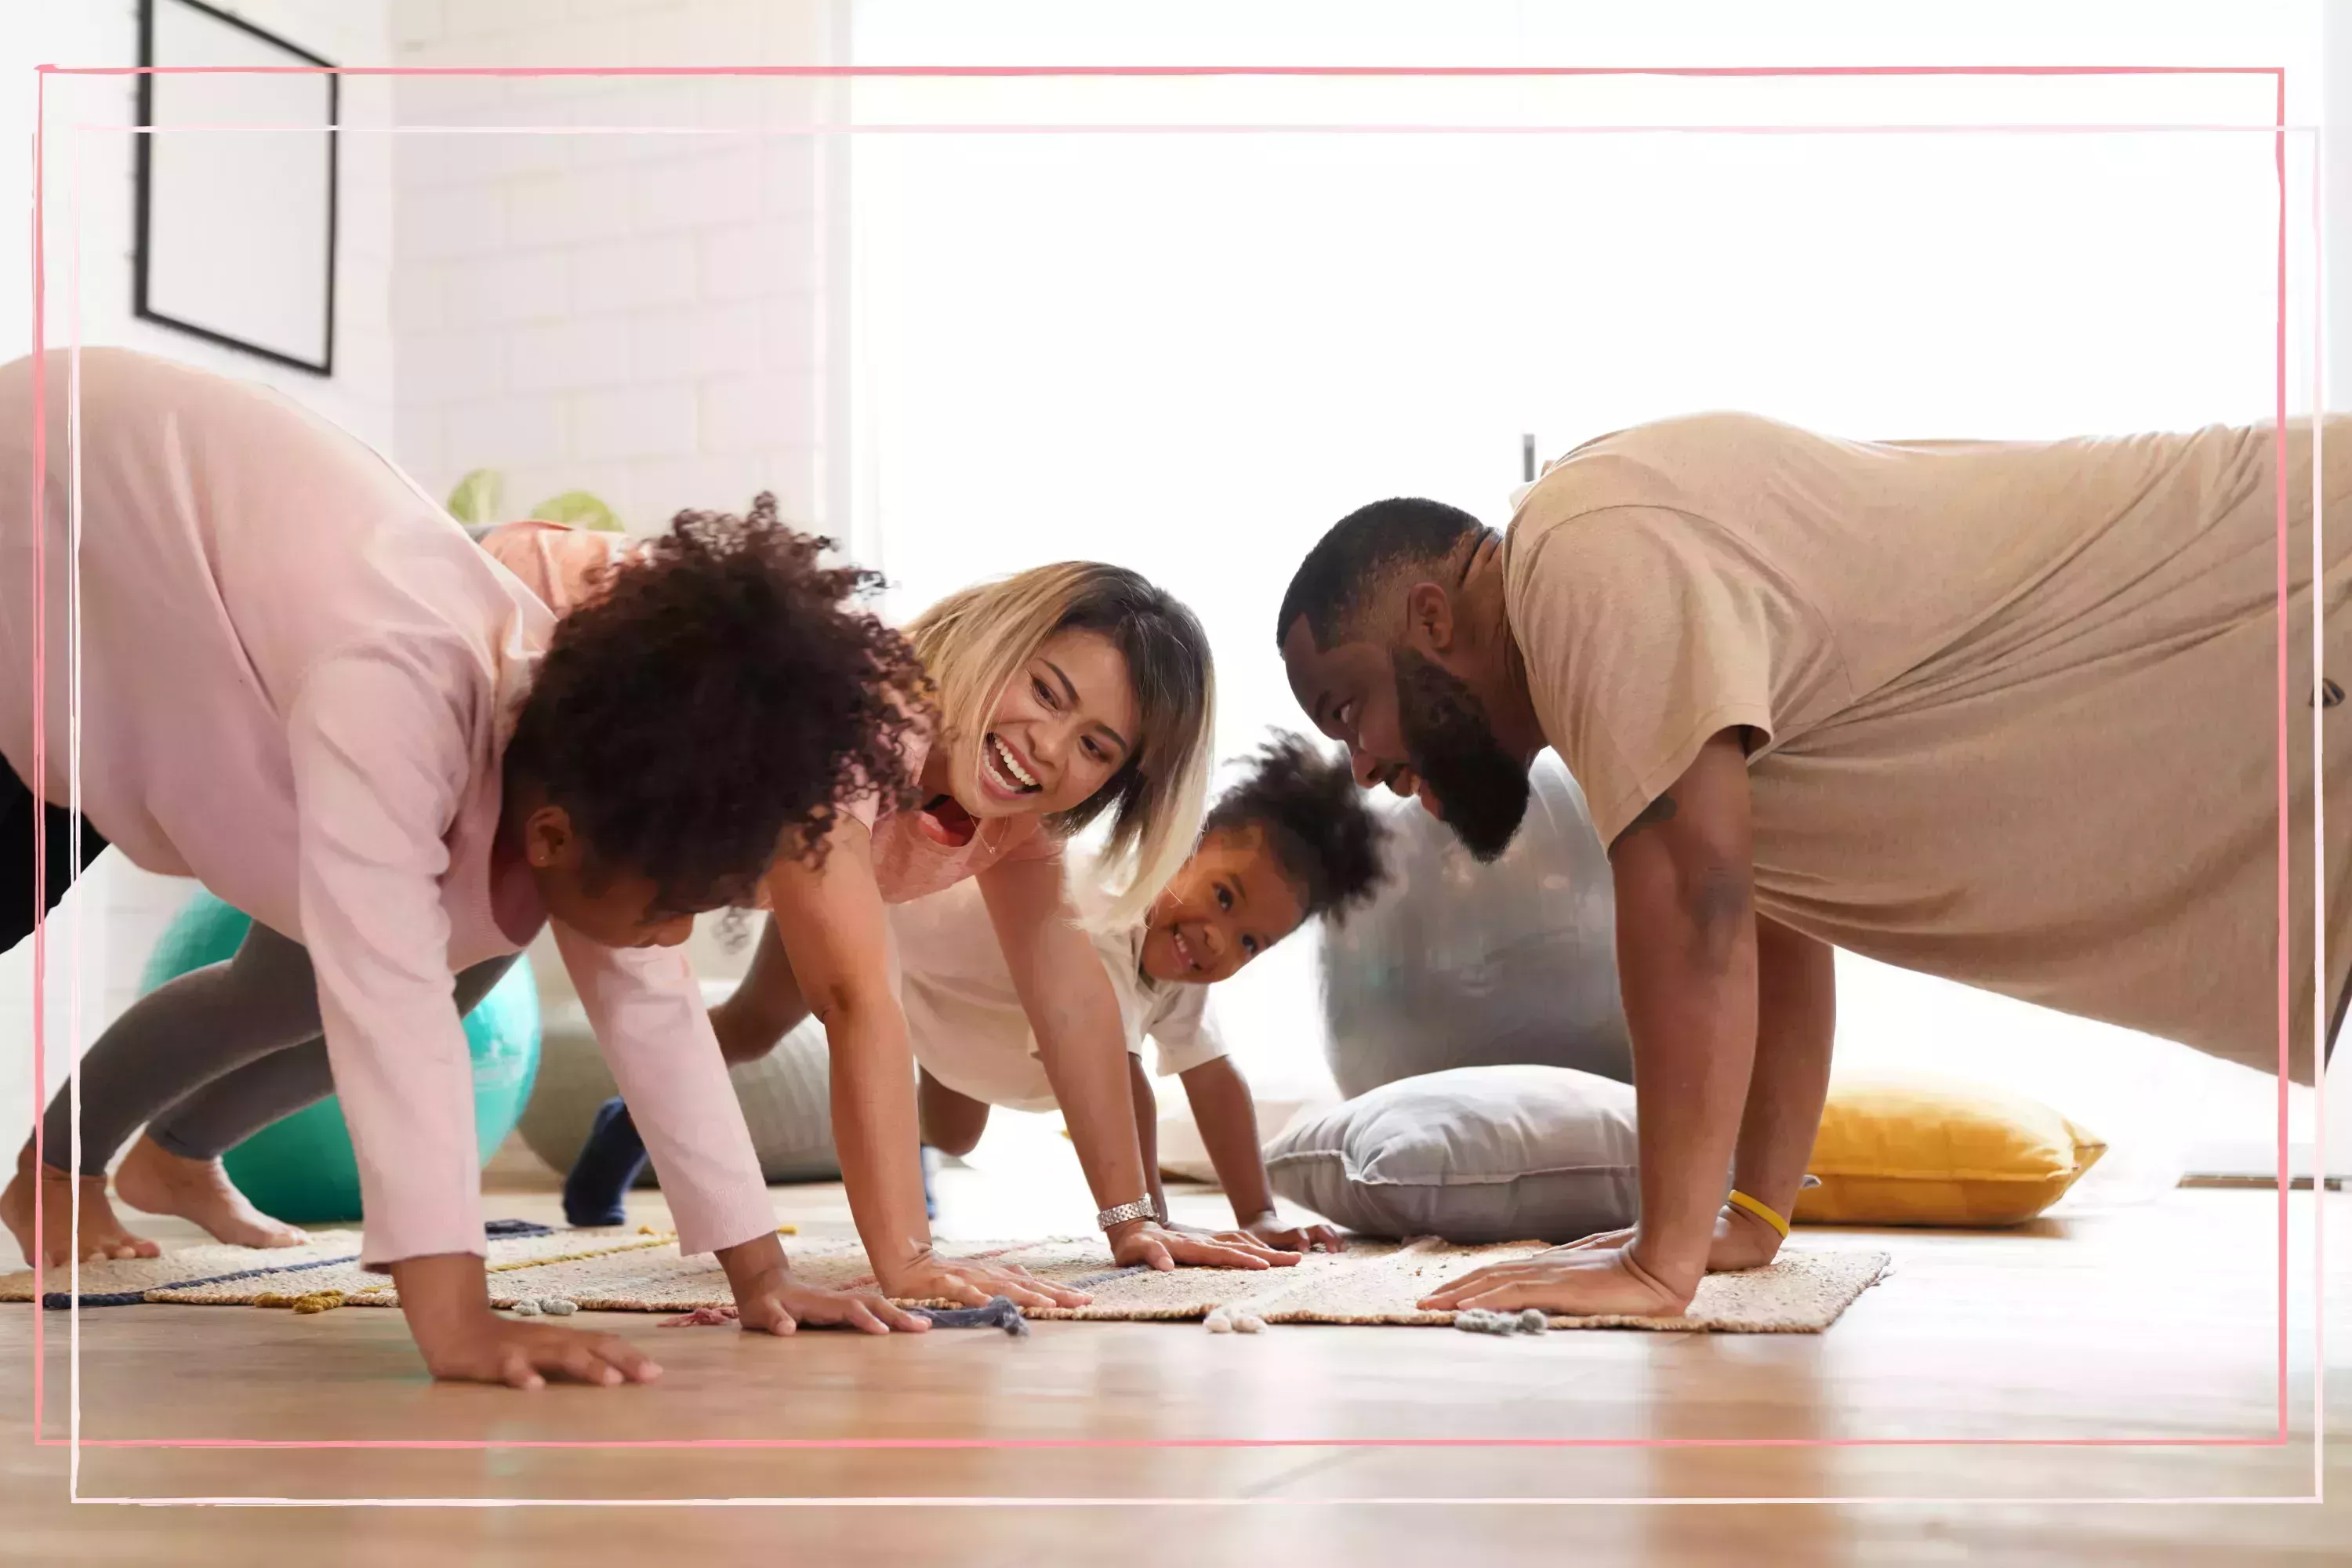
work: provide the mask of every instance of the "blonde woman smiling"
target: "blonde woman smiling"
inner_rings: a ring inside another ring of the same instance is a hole
[[[935,605],[907,629],[936,689],[939,721],[911,746],[912,802],[868,801],[844,813],[804,865],[779,867],[764,886],[771,911],[744,984],[712,1016],[730,1064],[762,1057],[793,1026],[814,1013],[829,1037],[835,1136],[853,1216],[884,1291],[898,1299],[980,1302],[1001,1293],[1025,1306],[1081,1305],[1087,1297],[1005,1267],[942,1258],[933,1250],[922,1193],[915,1063],[894,977],[887,906],[976,881],[1078,1153],[1115,1258],[1165,1268],[1183,1264],[1258,1268],[1298,1260],[1247,1237],[1209,1237],[1171,1230],[1154,1205],[1134,1122],[1124,1028],[1116,995],[1065,892],[1063,843],[1107,815],[1108,921],[1138,921],[1195,846],[1210,761],[1214,677],[1204,635],[1189,609],[1132,572],[1099,563],[1065,562],[967,589]],[[566,1184],[566,1214],[576,1224],[614,1223],[644,1154],[625,1106],[604,1107]]]

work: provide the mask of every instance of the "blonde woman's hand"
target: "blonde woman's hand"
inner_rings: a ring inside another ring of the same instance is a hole
[[[1087,1293],[1045,1280],[1016,1266],[946,1258],[927,1252],[877,1278],[884,1290],[893,1299],[916,1301],[944,1300],[962,1306],[982,1306],[994,1296],[1003,1296],[1024,1309],[1069,1308],[1085,1305],[1092,1299]]]

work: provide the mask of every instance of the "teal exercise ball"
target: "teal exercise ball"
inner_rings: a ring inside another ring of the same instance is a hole
[[[254,1133],[224,1156],[227,1173],[260,1210],[289,1224],[313,1225],[358,1221],[362,1208],[355,1158],[337,1098],[331,1096]],[[528,957],[520,957],[464,1021],[473,1068],[478,1146],[484,1165],[514,1130],[538,1072],[541,1046],[541,1018],[537,991]],[[168,928],[150,955],[140,983],[142,994],[190,970],[233,957],[250,925],[250,918],[201,889]]]

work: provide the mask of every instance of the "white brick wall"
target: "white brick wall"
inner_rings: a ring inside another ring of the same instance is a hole
[[[398,139],[393,311],[396,350],[396,458],[438,495],[476,467],[504,470],[509,510],[518,512],[566,489],[587,489],[613,506],[634,531],[654,531],[682,508],[740,510],[759,490],[774,490],[787,518],[841,535],[848,527],[824,494],[831,364],[821,321],[827,224],[820,139],[762,130],[815,120],[823,90],[796,79],[417,79],[398,81],[394,107],[404,126],[698,127],[725,134],[405,134]],[[824,64],[840,26],[835,0],[393,0],[392,26],[401,65]],[[700,973],[736,974],[744,959],[702,932],[691,952]],[[543,943],[534,955],[549,1001],[566,999],[558,964]]]
[[[73,162],[80,164],[79,301],[82,342],[131,346],[279,387],[371,442],[388,444],[393,427],[393,205],[392,88],[384,78],[346,78],[341,85],[337,248],[336,374],[329,379],[293,370],[131,316],[131,268],[133,221],[131,136],[97,130],[76,136],[65,128],[77,123],[129,126],[136,116],[133,78],[50,76],[46,114],[51,130],[47,193],[49,283],[47,329],[53,344],[67,338],[71,237],[67,221]],[[0,112],[10,127],[30,128],[34,64],[124,66],[137,63],[136,0],[86,0],[76,5],[23,7],[0,26]],[[389,0],[216,0],[223,8],[341,64],[379,65],[387,61]],[[0,248],[0,359],[15,358],[30,348],[26,258],[21,243]],[[25,211],[26,166],[22,157],[0,161],[10,212]]]
[[[773,489],[789,518],[820,526],[824,360],[819,326],[819,139],[761,132],[764,126],[808,123],[820,90],[795,79],[439,79],[400,80],[394,104],[404,125],[715,127],[740,134],[410,134],[400,137],[394,313],[397,352],[395,456],[437,494],[478,466],[504,470],[511,511],[574,488],[599,493],[635,531],[652,531],[684,507],[741,509],[758,489]],[[394,0],[393,26],[402,64],[652,65],[688,63],[821,64],[826,49],[828,0]]]

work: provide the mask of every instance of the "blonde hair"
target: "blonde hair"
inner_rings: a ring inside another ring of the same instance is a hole
[[[1065,562],[1034,568],[950,595],[917,616],[906,631],[935,687],[942,741],[966,753],[974,766],[1001,692],[1049,637],[1064,630],[1089,630],[1108,637],[1125,659],[1139,712],[1140,737],[1117,773],[1087,801],[1047,818],[1049,828],[1065,837],[1076,834],[1107,811],[1112,815],[1108,839],[1098,863],[1103,874],[1126,873],[1100,920],[1111,927],[1137,923],[1196,846],[1211,767],[1214,695],[1213,665],[1200,622],[1182,603],[1130,570],[1096,563]]]

